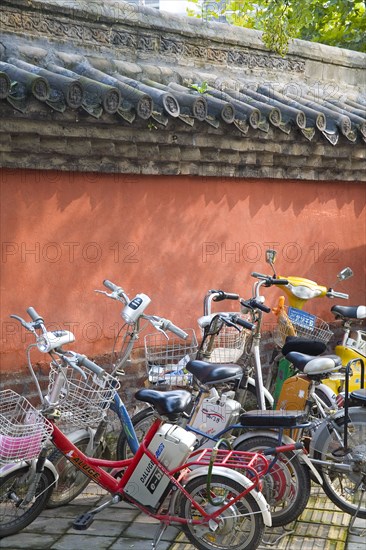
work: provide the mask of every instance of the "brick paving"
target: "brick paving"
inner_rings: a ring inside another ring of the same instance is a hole
[[[147,550],[154,536],[157,523],[154,519],[148,517],[126,503],[119,503],[99,513],[90,528],[85,531],[77,531],[72,528],[71,523],[77,516],[93,507],[103,499],[101,491],[90,485],[85,492],[68,505],[55,509],[47,509],[30,525],[19,534],[0,540],[0,548],[10,550],[24,549],[33,550]],[[361,530],[366,528],[366,520],[356,520],[351,533],[349,532],[350,516],[339,511],[325,495],[319,487],[313,487],[312,494],[306,509],[296,521],[283,528],[267,529],[259,550],[269,550],[273,548],[277,550],[366,550],[365,533]],[[193,550],[193,546],[189,543],[182,532],[176,527],[171,527],[166,530],[157,550]]]

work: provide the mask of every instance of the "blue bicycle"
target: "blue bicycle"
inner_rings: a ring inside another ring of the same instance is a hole
[[[168,320],[155,315],[146,315],[144,311],[150,302],[150,298],[144,294],[139,294],[131,300],[122,288],[105,279],[103,283],[111,292],[97,290],[96,292],[101,293],[114,300],[121,302],[124,306],[121,315],[125,322],[116,335],[112,356],[116,356],[117,360],[112,366],[111,375],[118,380],[124,375],[124,369],[130,359],[133,348],[140,334],[145,327],[141,325],[145,320],[168,338],[166,331],[172,332],[183,342],[188,338],[188,334]],[[101,422],[95,427],[78,429],[68,434],[69,439],[84,453],[89,456],[100,457],[112,460],[117,458],[117,442],[121,432],[131,454],[135,454],[139,446],[140,437],[136,433],[128,411],[120,395],[116,392],[112,403]],[[53,508],[68,504],[86,488],[91,480],[71,464],[60,451],[55,450],[48,457],[55,467],[59,476],[57,487],[55,487],[47,504],[47,508]],[[195,342],[188,342],[187,347],[195,351]],[[120,349],[116,352],[117,343],[121,340]]]

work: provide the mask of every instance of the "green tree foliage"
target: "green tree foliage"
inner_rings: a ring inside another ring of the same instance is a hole
[[[219,19],[225,17],[228,22],[238,26],[247,27],[263,31],[263,41],[269,49],[283,55],[287,54],[289,41],[294,38],[298,38],[344,48],[366,52],[366,1],[347,0],[214,0],[189,0],[193,7],[187,11],[189,15],[206,19]]]

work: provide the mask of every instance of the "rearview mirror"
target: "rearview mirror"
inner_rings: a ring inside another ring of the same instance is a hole
[[[337,278],[341,281],[346,280],[353,276],[353,272],[351,268],[347,267],[346,267],[338,273]]]
[[[272,266],[275,262],[277,254],[276,250],[271,249],[267,249],[269,250],[266,250],[266,262]]]

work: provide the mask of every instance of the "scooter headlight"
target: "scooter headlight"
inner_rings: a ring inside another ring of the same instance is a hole
[[[298,286],[288,285],[290,288],[292,294],[298,298],[306,300],[317,297],[317,296],[321,295],[321,290],[317,289],[311,289],[308,287],[302,285]]]
[[[36,342],[38,350],[42,352],[42,353],[46,353],[50,351],[51,349],[49,340],[44,336],[43,335],[38,337]]]

